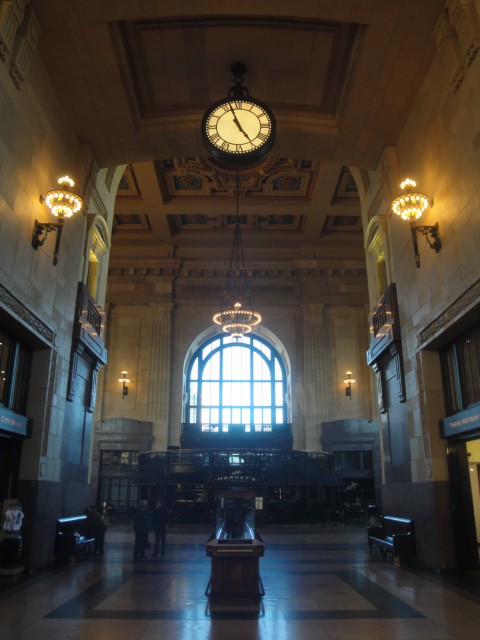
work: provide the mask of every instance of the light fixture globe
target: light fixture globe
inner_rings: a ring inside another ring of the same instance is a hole
[[[416,186],[416,182],[408,178],[402,182],[400,186],[404,193],[393,200],[392,205],[392,210],[403,219],[409,221],[414,221],[420,218],[423,213],[428,207],[430,203],[428,196],[422,193],[414,191]]]
[[[242,309],[241,302],[237,302],[233,305],[233,309],[226,309],[213,315],[213,321],[217,324],[221,326],[223,331],[230,334],[232,337],[237,339],[251,332],[252,328],[260,323],[262,319],[262,315],[253,310],[247,309]]]
[[[73,192],[74,181],[67,176],[63,176],[57,180],[61,188],[54,189],[47,192],[44,200],[45,204],[50,210],[53,215],[59,218],[68,218],[80,211],[83,206],[83,202],[82,198]]]

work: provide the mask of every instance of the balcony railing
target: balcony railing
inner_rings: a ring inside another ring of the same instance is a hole
[[[320,452],[242,449],[238,448],[223,448],[214,450],[186,449],[170,450],[144,453],[139,456],[139,475],[136,484],[173,484],[187,478],[186,483],[215,485],[219,479],[240,479],[242,483],[263,484],[293,483],[298,484],[341,484],[341,481],[334,471],[334,459],[332,454]]]

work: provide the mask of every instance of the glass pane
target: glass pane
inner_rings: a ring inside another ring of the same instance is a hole
[[[224,382],[222,386],[222,402],[223,406],[231,406],[232,404],[232,383],[230,382]]]
[[[254,353],[253,356],[253,376],[254,380],[270,380],[271,376],[269,368],[263,357],[260,356],[260,354]]]
[[[253,412],[254,420],[254,424],[259,425],[257,424],[262,424],[263,420],[263,412],[261,408],[254,408]]]
[[[211,400],[210,404],[213,406],[219,406],[220,402],[220,383],[218,382],[214,382],[216,383],[211,383]]]
[[[220,346],[220,339],[218,339],[211,342],[203,348],[202,353],[202,359],[205,360],[209,354]]]
[[[190,400],[190,405],[193,406],[197,405],[198,401],[197,392],[198,394],[198,383],[196,382],[191,382],[190,387],[190,395],[189,402]]]
[[[202,407],[201,410],[201,423],[204,424],[209,424],[210,422],[210,409],[208,408]]]
[[[283,384],[280,382],[276,382],[275,385],[275,406],[279,406],[283,405],[284,401]]]
[[[227,425],[231,423],[232,423],[231,414],[231,409],[229,408],[223,408],[222,413],[222,418],[221,422],[223,425]]]
[[[475,336],[473,332],[468,334],[466,341],[466,349],[468,353],[468,366],[469,396],[469,404],[473,404],[479,400],[479,373],[475,340]]]
[[[461,409],[461,403],[459,381],[457,373],[457,369],[455,353],[455,348],[453,345],[442,353],[442,369],[447,402],[447,414],[451,414]]]
[[[275,420],[276,424],[283,424],[285,423],[284,414],[284,410],[279,408],[278,407],[275,411]]]
[[[278,358],[275,358],[275,363],[274,372],[275,380],[280,381],[278,380],[283,380],[283,372],[279,362]]]
[[[260,406],[271,405],[271,387],[270,383],[262,382],[264,383],[257,382],[254,386],[254,406]]]
[[[230,404],[244,406],[250,406],[250,382],[235,382],[227,384],[231,384],[232,400]],[[226,404],[225,398],[223,403]]]
[[[231,423],[234,424],[241,424],[241,410],[238,408],[233,408],[232,411],[232,418]]]
[[[202,387],[202,399],[201,397],[202,406],[206,406],[211,405],[211,392],[210,394],[211,387],[211,383],[209,382],[203,382]]]
[[[109,468],[111,463],[111,452],[107,450],[105,450],[101,452],[101,470],[105,470]]]
[[[191,408],[189,414],[189,422],[193,424],[196,423],[196,418],[197,412],[195,408]]]
[[[263,343],[261,343],[261,350],[266,356],[268,360],[271,360],[271,349],[266,345]]]
[[[202,387],[202,406],[219,406],[219,400],[220,382],[205,382]]]
[[[198,358],[195,358],[195,360],[192,366],[191,372],[190,375],[191,380],[198,380]]]
[[[31,352],[21,344],[18,343],[16,353],[16,361],[14,369],[14,378],[12,381],[12,392],[11,408],[15,411],[22,413],[24,412],[26,404],[31,365]]]
[[[203,373],[202,379],[213,380],[220,380],[220,355],[218,352],[212,356],[207,362],[204,368]]]
[[[5,405],[8,405],[7,388],[8,388],[7,381],[7,377],[9,370],[8,363],[10,354],[12,347],[12,342],[6,334],[0,331],[0,402]]]
[[[242,408],[241,413],[241,423],[244,424],[249,425],[250,423],[250,417],[251,411],[249,407],[247,408]]]

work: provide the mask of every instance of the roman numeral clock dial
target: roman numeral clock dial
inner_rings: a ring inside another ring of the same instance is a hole
[[[247,89],[242,84],[242,76],[245,69],[244,65],[232,65],[232,71],[235,75],[235,85],[230,89],[228,97],[213,104],[204,114],[201,127],[203,140],[206,148],[210,155],[218,161],[230,165],[247,167],[257,163],[261,159],[270,151],[275,140],[275,118],[268,106],[250,96]]]

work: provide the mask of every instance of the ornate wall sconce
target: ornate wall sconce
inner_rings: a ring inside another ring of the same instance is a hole
[[[129,381],[131,380],[126,377],[128,371],[122,371],[122,377],[118,381],[122,383],[122,398],[123,400],[127,394],[128,396],[128,388],[127,383],[131,382]]]
[[[79,212],[83,206],[83,200],[71,190],[75,183],[67,176],[59,178],[58,182],[60,188],[51,190],[46,194],[45,198],[40,197],[40,201],[46,205],[57,219],[56,223],[35,221],[32,238],[32,247],[36,250],[45,243],[48,233],[55,230],[56,232],[56,240],[53,261],[53,265],[57,264],[62,231],[65,218],[69,218],[75,213]]]
[[[430,200],[427,195],[414,191],[416,186],[416,182],[408,178],[401,183],[401,188],[404,193],[393,200],[391,205],[394,212],[403,219],[409,221],[411,229],[416,266],[420,268],[420,256],[418,250],[417,233],[419,232],[425,236],[429,247],[437,252],[443,247],[440,240],[438,223],[432,226],[417,226],[415,222],[429,206],[433,206],[433,200]]]
[[[344,381],[345,385],[346,385],[345,390],[345,395],[351,399],[352,388],[352,384],[356,383],[355,379],[351,378],[352,374],[351,370],[346,372],[347,377]]]

